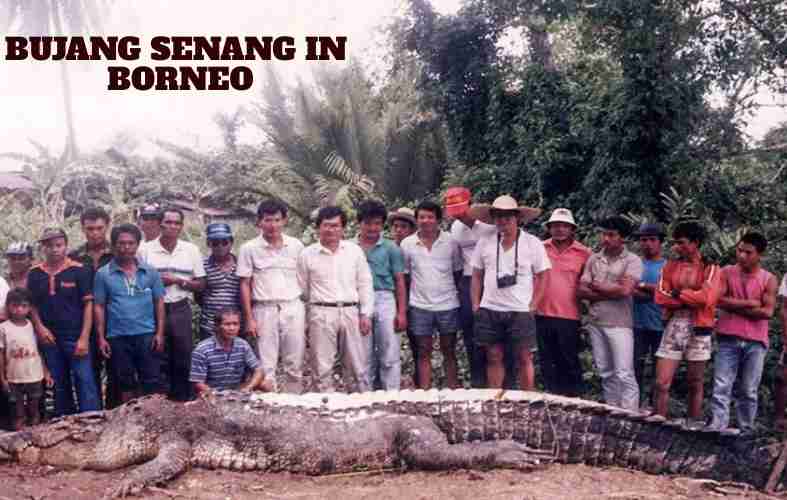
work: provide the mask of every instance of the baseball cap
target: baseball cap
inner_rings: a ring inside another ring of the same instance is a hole
[[[446,214],[453,217],[465,214],[470,205],[471,195],[470,190],[464,187],[451,187],[447,189],[444,197]]]
[[[41,236],[38,241],[39,243],[43,243],[53,239],[60,238],[68,239],[64,230],[60,228],[52,227],[51,228],[47,228],[43,231]]]
[[[655,236],[663,239],[666,235],[661,225],[657,223],[642,223],[639,228],[633,235],[635,237],[651,236]]]
[[[26,242],[20,241],[15,241],[8,246],[5,252],[6,256],[16,255],[23,256],[21,255],[33,256],[33,250],[32,245]]]
[[[218,240],[233,239],[231,228],[228,224],[224,223],[212,223],[207,226],[206,231],[206,236],[208,240]]]

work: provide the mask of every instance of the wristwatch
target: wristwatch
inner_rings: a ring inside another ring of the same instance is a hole
[[[676,288],[676,289],[671,290],[670,294],[672,298],[677,299],[680,297],[681,290]]]
[[[637,287],[641,289],[646,287],[646,282],[642,281],[640,281],[637,285]]]

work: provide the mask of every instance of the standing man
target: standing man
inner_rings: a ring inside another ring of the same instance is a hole
[[[373,200],[368,200],[361,203],[358,209],[359,234],[355,241],[364,251],[373,277],[373,284],[375,297],[372,330],[368,343],[369,353],[369,374],[372,387],[387,390],[399,390],[401,374],[400,340],[396,332],[407,329],[406,288],[404,274],[404,259],[400,248],[391,241],[383,238],[382,233],[387,214],[387,210],[381,202]]]
[[[487,387],[486,380],[487,362],[484,349],[475,341],[474,314],[471,297],[471,280],[473,273],[471,262],[476,245],[482,237],[497,234],[495,225],[483,222],[471,216],[469,211],[471,194],[467,188],[461,187],[453,187],[447,189],[445,196],[445,204],[446,214],[455,219],[451,226],[450,231],[451,236],[459,246],[463,263],[463,273],[458,285],[460,306],[459,311],[459,320],[470,369],[471,381],[471,386],[477,388]]]
[[[240,310],[240,279],[236,273],[237,260],[232,251],[234,240],[230,226],[225,223],[212,223],[207,226],[206,231],[207,243],[211,250],[211,254],[203,260],[203,264],[206,274],[206,288],[197,296],[201,311],[200,320],[200,339],[204,340],[214,334],[216,322],[215,317],[216,312],[225,308]]]
[[[157,203],[144,205],[139,211],[138,224],[144,235],[144,243],[145,243],[155,240],[160,236],[161,232],[162,213],[161,208]]]
[[[110,216],[103,208],[92,207],[84,210],[80,216],[81,229],[85,238],[85,243],[76,249],[69,253],[69,258],[82,264],[89,275],[91,284],[94,283],[94,277],[97,270],[108,263],[112,258],[112,250],[107,239],[107,233],[110,223]],[[104,401],[101,373],[104,369],[105,360],[98,347],[97,324],[94,320],[91,338],[93,343],[91,350],[96,380],[100,401]],[[111,373],[107,365],[106,407],[111,408],[117,406],[119,399]]]
[[[581,343],[579,335],[580,319],[580,311],[577,293],[580,278],[586,262],[591,254],[590,249],[575,240],[576,223],[570,210],[563,208],[556,208],[545,225],[551,237],[543,243],[551,264],[551,268],[536,276],[534,300],[536,319],[539,357],[545,389],[549,392],[571,397],[579,397],[583,392],[582,368],[579,357]]]
[[[257,340],[259,354],[266,381],[276,390],[276,369],[281,359],[284,376],[284,391],[298,394],[302,392],[302,371],[305,347],[305,310],[301,300],[302,290],[296,273],[298,259],[303,249],[303,244],[298,240],[282,233],[287,223],[288,208],[282,202],[270,199],[260,203],[257,212],[257,227],[261,235],[241,245],[236,273],[240,278],[240,295],[247,338]]]
[[[577,293],[578,297],[590,301],[590,320],[589,327],[594,361],[601,378],[605,402],[631,411],[639,409],[639,390],[634,373],[633,360],[634,350],[632,300],[633,289],[642,276],[643,267],[640,258],[626,249],[625,238],[631,233],[627,221],[620,216],[606,218],[600,225],[602,233],[602,250],[590,256],[585,266]]]
[[[55,382],[55,415],[60,416],[76,412],[73,399],[72,378],[76,386],[79,412],[100,410],[100,403],[90,351],[93,317],[92,310],[93,292],[89,274],[82,264],[67,258],[67,237],[64,231],[58,228],[44,229],[40,241],[46,261],[30,269],[27,286],[33,297],[32,319],[46,363]]]
[[[8,266],[7,280],[7,284],[11,289],[16,288],[26,288],[28,275],[29,271],[32,266],[33,258],[33,248],[29,243],[18,241],[10,244],[6,249],[5,254]]]
[[[401,242],[416,231],[416,222],[413,210],[407,207],[402,207],[394,212],[389,213],[388,220],[389,221],[391,234],[397,246],[401,246]],[[417,356],[417,347],[415,338],[412,333],[411,325],[408,324],[407,330],[408,344],[410,348],[414,371],[413,376],[413,385],[417,384],[419,378]],[[406,290],[410,289],[409,275],[405,273],[405,282]]]
[[[541,210],[529,207],[520,207],[514,198],[506,195],[496,198],[491,206],[478,207],[479,219],[483,220],[491,217],[497,229],[496,234],[482,237],[476,246],[472,258],[473,270],[471,288],[472,308],[475,315],[476,340],[486,351],[486,377],[489,388],[502,388],[505,375],[504,354],[506,345],[511,345],[513,353],[517,358],[519,370],[518,376],[521,390],[534,390],[534,369],[531,348],[536,344],[536,324],[530,309],[533,293],[533,279],[550,268],[550,263],[543,245],[537,238],[519,229],[519,223],[524,224],[538,216]]]
[[[655,380],[655,355],[661,342],[663,327],[661,307],[654,303],[654,295],[662,269],[666,262],[662,256],[662,243],[666,235],[659,224],[644,223],[634,235],[638,238],[641,254],[643,258],[643,273],[640,280],[634,288],[634,365],[637,382],[640,388],[640,395],[648,404],[652,404],[652,398],[645,397],[644,371],[646,357],[651,356]]]
[[[410,275],[409,322],[419,352],[417,358],[419,378],[419,388],[430,389],[432,380],[431,358],[433,347],[433,332],[438,330],[447,386],[452,389],[458,387],[457,365],[455,349],[458,320],[459,302],[456,282],[460,280],[463,267],[460,248],[448,233],[440,230],[439,225],[442,219],[442,208],[432,201],[422,201],[415,210],[418,231],[404,240],[401,245],[405,258],[405,272]]]
[[[330,206],[319,210],[316,220],[319,241],[304,249],[298,260],[297,272],[299,283],[309,303],[308,329],[312,361],[318,392],[334,392],[333,369],[338,354],[343,366],[345,387],[351,392],[355,391],[362,392],[370,390],[369,367],[367,340],[361,337],[371,335],[371,318],[374,311],[374,293],[372,276],[363,250],[354,243],[342,239],[347,221],[346,213],[340,207]]]
[[[165,300],[165,331],[169,385],[169,394],[174,400],[184,401],[191,398],[191,386],[188,380],[190,369],[191,352],[193,348],[192,327],[192,310],[188,297],[195,292],[201,292],[205,286],[205,271],[199,249],[194,244],[178,239],[184,224],[184,213],[176,208],[166,208],[162,214],[161,233],[160,237],[141,246],[139,252],[140,259],[157,270],[166,289]]]
[[[769,342],[768,335],[768,323],[775,310],[778,283],[775,276],[761,267],[760,258],[767,248],[767,240],[761,233],[750,232],[743,235],[736,247],[736,264],[723,267],[721,274],[720,296],[718,306],[720,310],[716,330],[718,337],[718,352],[714,362],[714,386],[711,404],[712,418],[710,428],[721,430],[727,428],[729,423],[729,407],[733,386],[740,372],[739,396],[736,400],[737,426],[745,433],[753,432],[758,403],[758,391]]]
[[[664,267],[655,294],[655,302],[664,308],[664,317],[667,321],[660,346],[656,354],[655,412],[667,418],[670,386],[682,358],[687,360],[688,406],[688,417],[692,426],[704,426],[702,408],[705,365],[711,356],[711,335],[714,327],[716,306],[720,291],[720,271],[717,265],[704,262],[699,250],[705,238],[705,229],[696,222],[686,221],[676,225],[672,234],[674,243],[672,250],[678,256],[675,260],[670,259]]]
[[[111,230],[111,245],[114,251],[114,258],[97,272],[95,278],[94,313],[99,350],[105,359],[113,359],[109,367],[119,392],[118,402],[122,404],[135,397],[138,379],[142,394],[151,394],[159,388],[160,362],[155,353],[162,353],[165,345],[164,335],[165,313],[164,299],[165,291],[158,272],[150,266],[138,260],[136,255],[142,238],[142,232],[133,224],[121,224]]]

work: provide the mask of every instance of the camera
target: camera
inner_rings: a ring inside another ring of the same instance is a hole
[[[504,276],[497,276],[497,285],[498,289],[507,288],[513,286],[517,283],[517,275],[508,275]]]

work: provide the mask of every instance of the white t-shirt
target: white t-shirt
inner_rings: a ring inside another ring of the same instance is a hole
[[[409,305],[425,310],[438,312],[459,308],[458,294],[453,274],[462,270],[463,266],[460,248],[448,232],[441,231],[437,239],[433,243],[430,252],[418,237],[418,233],[413,234],[401,241],[401,247],[405,260],[405,273],[409,274],[411,278]]]
[[[484,237],[477,244],[472,259],[472,268],[484,270],[484,288],[480,306],[489,310],[507,312],[529,312],[533,293],[533,286],[534,276],[552,267],[542,242],[532,235],[520,230],[517,243],[518,249],[518,267],[516,271],[516,285],[500,289],[497,285],[497,277],[514,275],[514,268],[516,249],[514,245],[505,252],[500,246],[500,263],[499,274],[497,270],[497,249],[499,244],[497,234]]]
[[[24,326],[18,326],[9,320],[0,324],[0,346],[5,352],[5,360],[6,378],[8,382],[17,384],[42,382],[44,375],[42,362],[38,349],[33,327],[29,320]]]
[[[0,312],[5,311],[5,304],[8,292],[11,290],[6,280],[2,277],[0,277]]]
[[[496,226],[476,220],[472,228],[467,227],[461,220],[455,220],[451,226],[450,234],[460,247],[463,263],[463,275],[468,277],[472,275],[472,268],[471,261],[477,242],[483,237],[496,234],[497,230]]]
[[[783,297],[787,298],[787,272],[784,276],[779,289],[778,294],[779,295]]]
[[[170,252],[163,248],[158,238],[147,243],[139,248],[137,255],[139,259],[153,267],[160,273],[168,273],[180,278],[188,279],[201,278],[206,276],[203,263],[203,259],[197,246],[189,242],[178,240],[174,249]],[[184,289],[175,283],[166,287],[165,303],[174,303],[191,296],[192,292]]]

